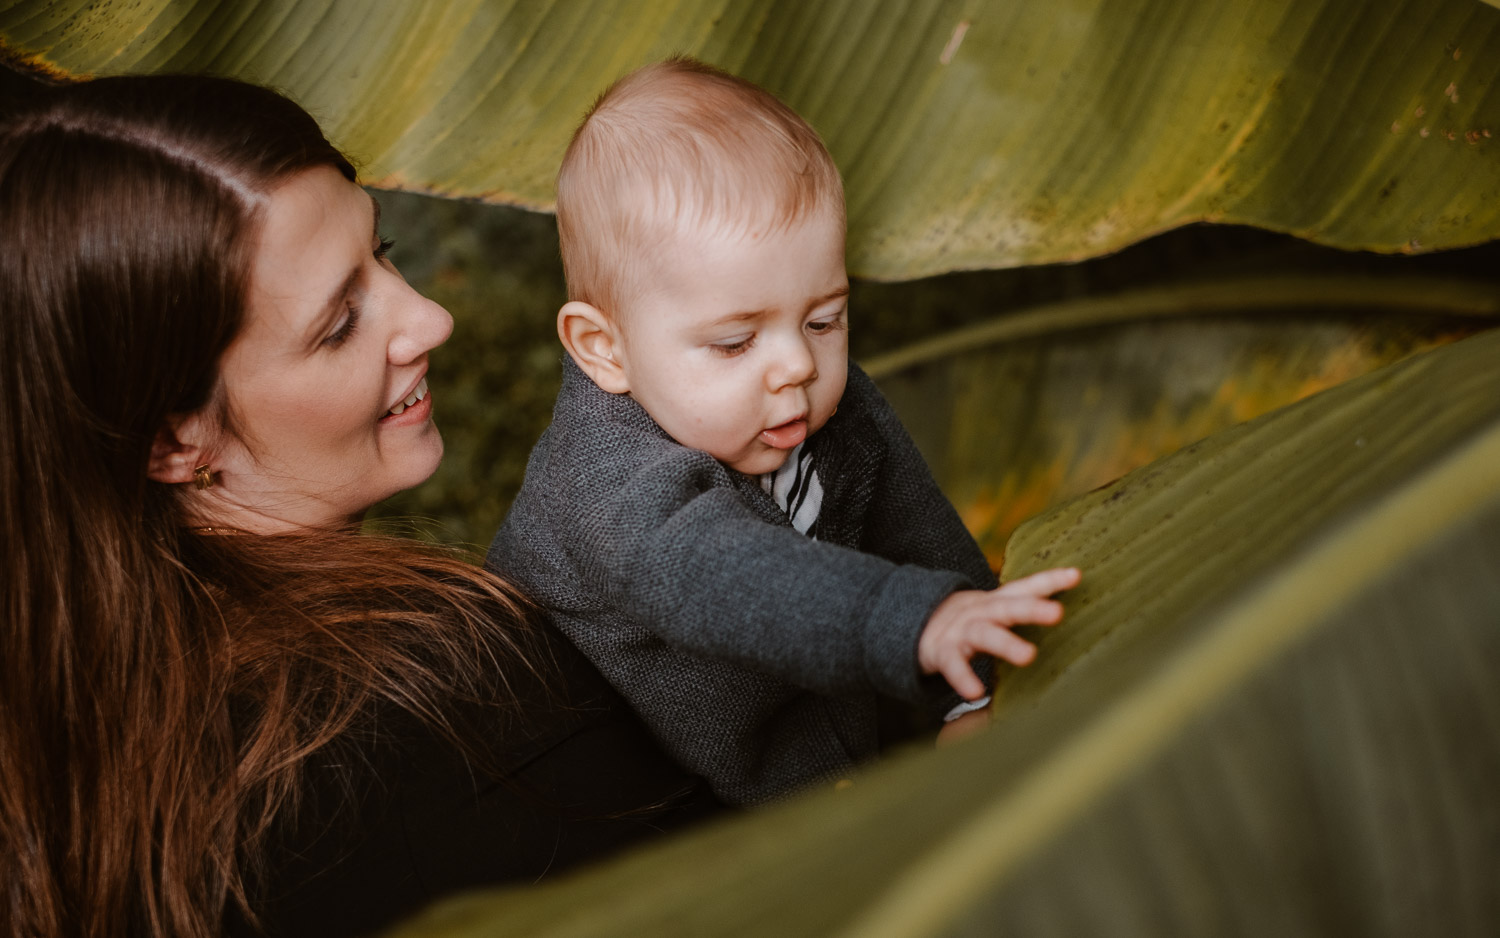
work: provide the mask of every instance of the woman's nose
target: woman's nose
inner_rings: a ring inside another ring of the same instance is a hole
[[[450,336],[453,326],[452,316],[440,305],[412,291],[410,305],[404,310],[388,345],[388,359],[393,364],[408,364],[440,345]]]

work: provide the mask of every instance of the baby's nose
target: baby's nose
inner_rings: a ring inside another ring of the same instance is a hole
[[[768,375],[773,390],[788,385],[801,385],[816,379],[818,374],[814,357],[805,343],[800,341],[788,342],[777,357],[775,366]]]

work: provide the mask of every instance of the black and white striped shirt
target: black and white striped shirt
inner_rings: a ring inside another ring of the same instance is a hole
[[[823,487],[812,464],[812,453],[807,451],[805,440],[793,449],[784,463],[777,471],[760,475],[761,487],[787,515],[796,531],[817,540],[816,523],[822,505]]]

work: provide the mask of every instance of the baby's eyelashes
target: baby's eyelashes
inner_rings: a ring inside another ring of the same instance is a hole
[[[717,354],[728,357],[740,354],[749,349],[754,341],[754,333],[711,343],[707,346]]]
[[[707,348],[717,355],[725,357],[731,357],[744,353],[755,346],[759,332],[755,331],[724,338],[717,338],[705,343]],[[847,329],[847,323],[844,313],[841,309],[838,313],[807,321],[802,327],[808,333],[814,336],[828,335]]]
[[[810,320],[806,323],[805,328],[816,336],[847,329],[847,305],[841,305],[834,311]]]

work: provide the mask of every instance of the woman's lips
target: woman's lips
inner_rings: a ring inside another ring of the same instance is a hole
[[[762,431],[759,435],[760,440],[770,446],[777,449],[790,449],[803,442],[807,435],[807,422],[805,418],[799,418]]]
[[[401,415],[406,408],[415,406],[428,395],[428,383],[424,374],[413,387],[404,400],[398,401],[387,411],[393,415]]]
[[[421,423],[430,419],[432,411],[431,395],[429,391],[413,405],[404,407],[403,411],[399,414],[389,412],[377,421],[378,425],[385,426],[401,426]]]
[[[432,393],[428,389],[428,381],[424,377],[411,396],[421,395],[413,405],[403,401],[399,402],[401,413],[396,413],[396,407],[391,408],[378,422],[382,426],[406,426],[410,423],[424,423],[432,417]]]

